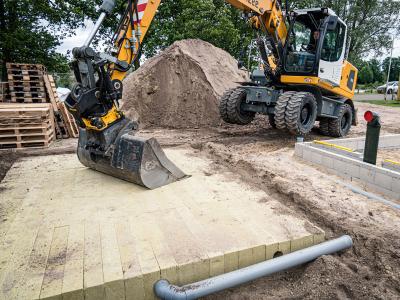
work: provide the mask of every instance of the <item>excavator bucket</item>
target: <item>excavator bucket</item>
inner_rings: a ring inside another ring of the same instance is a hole
[[[169,160],[160,146],[156,139],[139,137],[134,135],[137,128],[137,124],[127,119],[125,119],[117,123],[102,131],[97,131],[81,129],[79,138],[78,149],[78,158],[83,165],[106,174],[140,185],[150,189],[154,189],[182,179],[188,176]]]

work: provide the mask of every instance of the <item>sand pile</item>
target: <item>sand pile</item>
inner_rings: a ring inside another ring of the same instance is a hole
[[[201,40],[191,39],[176,42],[158,55],[148,60],[136,71],[128,76],[124,81],[124,93],[122,107],[128,117],[140,121],[141,127],[158,126],[176,128],[186,128],[218,125],[220,121],[218,106],[220,96],[228,89],[238,85],[234,82],[241,82],[246,80],[247,72],[238,70],[237,61],[227,52]]]

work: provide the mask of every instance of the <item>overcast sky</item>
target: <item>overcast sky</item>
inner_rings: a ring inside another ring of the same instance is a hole
[[[57,51],[65,55],[68,50],[72,50],[73,48],[78,46],[82,46],[86,38],[89,34],[92,27],[93,27],[93,23],[90,21],[86,21],[88,22],[85,22],[86,27],[80,28],[76,30],[76,34],[74,36],[65,38],[62,43],[57,49]],[[400,57],[400,37],[399,37],[395,40],[395,44],[393,52],[393,57]],[[391,55],[389,54],[391,53],[387,53],[384,57]]]

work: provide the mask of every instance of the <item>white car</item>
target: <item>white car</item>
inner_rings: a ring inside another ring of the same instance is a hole
[[[399,92],[398,91],[398,81],[392,81],[388,83],[387,93],[390,94]],[[377,87],[377,92],[382,94],[385,93],[386,88],[386,84],[382,85]]]

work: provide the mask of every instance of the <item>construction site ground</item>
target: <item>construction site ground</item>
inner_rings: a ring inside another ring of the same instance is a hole
[[[246,284],[208,297],[207,299],[375,299],[399,299],[400,292],[400,212],[379,202],[375,202],[361,195],[354,193],[337,183],[337,177],[320,168],[305,163],[293,157],[295,139],[277,130],[271,129],[264,117],[258,117],[251,125],[243,126],[223,125],[210,128],[184,129],[147,128],[138,133],[143,136],[154,136],[177,164],[189,164],[193,160],[207,161],[208,165],[205,178],[224,176],[240,182],[247,187],[242,193],[261,193],[265,196],[253,198],[260,210],[266,211],[276,202],[275,214],[288,215],[296,219],[307,220],[324,231],[327,239],[346,234],[351,235],[354,241],[353,248],[337,255],[322,257],[309,264]],[[17,152],[2,151],[0,161],[1,179],[12,164],[21,157],[32,155],[45,155],[45,161],[52,154],[51,159],[63,166],[68,157],[64,155],[54,156],[54,154],[70,153],[74,151],[76,140],[58,142],[49,149]],[[351,137],[364,135],[366,127],[361,115],[367,110],[372,110],[380,114],[382,121],[382,133],[400,133],[399,110],[362,103],[357,103],[360,124],[351,131]],[[17,199],[1,199],[0,206],[0,228],[4,228],[7,223],[16,216],[21,206]],[[190,152],[192,157],[184,162],[180,162],[179,152],[183,149]],[[328,138],[320,135],[316,128],[307,140]],[[100,183],[94,179],[100,177],[94,174],[91,184],[92,188]],[[64,193],[68,194],[67,185],[63,189],[61,181],[57,190],[64,189]],[[114,205],[118,205],[119,199],[114,199]],[[43,176],[34,172],[32,176]],[[82,198],[82,206],[86,202]]]

